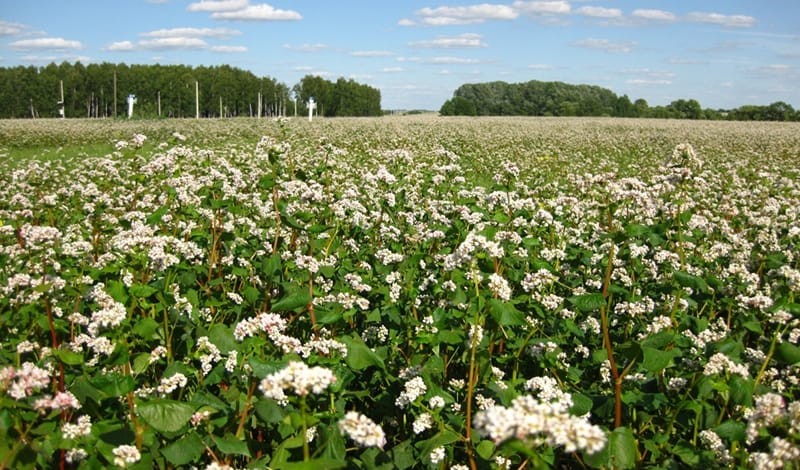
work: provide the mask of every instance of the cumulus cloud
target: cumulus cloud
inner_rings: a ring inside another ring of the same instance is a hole
[[[296,45],[284,44],[282,47],[290,50],[302,52],[317,52],[328,48],[329,46],[325,44],[319,43],[309,44]]]
[[[612,8],[608,8],[589,6],[584,6],[576,10],[577,13],[582,15],[591,17],[609,19],[618,18],[622,17],[622,12],[620,9]]]
[[[202,0],[199,2],[191,3],[187,8],[188,11],[199,12],[219,12],[240,10],[245,8],[249,5],[249,0]]]
[[[427,59],[423,59],[425,63],[436,64],[451,64],[455,65],[470,64],[476,64],[481,62],[477,59],[467,58],[447,56],[441,57],[435,57]]]
[[[614,42],[604,39],[590,38],[574,42],[573,45],[585,48],[603,50],[607,52],[622,53],[627,53],[632,51],[636,45],[636,43],[631,41],[619,42]]]
[[[10,36],[22,34],[27,29],[25,25],[0,20],[0,36]]]
[[[364,50],[362,51],[354,51],[350,52],[350,55],[356,57],[389,57],[394,55],[391,51],[375,50]]]
[[[422,8],[416,12],[422,24],[435,26],[442,25],[472,24],[485,22],[489,20],[514,20],[519,14],[515,9],[507,5],[482,3],[482,4],[466,6],[443,6],[435,8]],[[411,20],[402,20],[398,23],[402,26],[411,26],[417,23]]]
[[[687,15],[688,21],[692,22],[714,24],[727,27],[735,27],[746,28],[751,27],[755,24],[756,20],[754,17],[743,15],[726,15],[718,13],[708,12],[692,12]]]
[[[671,85],[673,81],[665,79],[630,79],[625,82],[630,85],[647,86],[658,86]]]
[[[667,22],[676,20],[676,15],[668,11],[661,10],[655,9],[635,9],[631,14],[632,17],[642,20],[655,21],[667,21]]]
[[[553,69],[553,66],[548,64],[529,64],[527,68],[533,70],[549,70]]]
[[[571,5],[566,1],[561,0],[551,1],[522,1],[521,0],[513,2],[513,7],[519,11],[531,15],[543,15],[566,14],[571,13]]]
[[[241,31],[225,28],[201,28],[179,27],[181,28],[162,29],[140,34],[144,37],[160,38],[167,37],[202,37],[227,38],[241,34]]]
[[[19,50],[70,50],[79,49],[83,46],[79,41],[73,40],[67,40],[63,38],[58,38],[47,37],[41,38],[20,40],[10,43],[9,46],[14,49]]]
[[[248,48],[244,46],[217,45],[219,46],[212,46],[208,49],[213,52],[228,53],[240,53],[247,52]]]
[[[157,50],[168,49],[205,49],[208,45],[205,41],[199,38],[185,37],[164,37],[162,38],[158,38],[139,41],[138,46],[145,49]]]
[[[486,44],[482,40],[482,35],[471,33],[465,33],[457,36],[440,36],[434,39],[410,42],[409,44],[411,47],[424,48],[469,48],[486,47]]]
[[[113,51],[117,52],[124,51],[132,51],[136,49],[136,47],[134,43],[130,41],[117,41],[119,42],[114,42],[103,49],[109,51]]]
[[[216,11],[211,14],[211,18],[223,20],[256,21],[294,21],[302,19],[302,15],[294,10],[287,10],[277,9],[268,4],[259,4],[255,5],[249,5],[242,9],[226,11]]]
[[[383,74],[384,73],[400,73],[405,71],[405,69],[401,67],[386,67],[382,69]]]

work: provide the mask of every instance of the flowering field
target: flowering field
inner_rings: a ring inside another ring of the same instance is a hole
[[[800,124],[591,119],[444,119],[424,117],[344,120],[88,121],[4,121],[0,130],[0,468],[150,468],[399,469],[712,467],[799,468],[800,458]]]

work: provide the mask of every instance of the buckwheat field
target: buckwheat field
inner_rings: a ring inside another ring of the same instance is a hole
[[[0,468],[198,468],[347,469],[716,468],[799,468],[800,456],[800,124],[561,118],[445,118],[421,116],[326,120],[265,119],[129,121],[95,120],[0,121]]]

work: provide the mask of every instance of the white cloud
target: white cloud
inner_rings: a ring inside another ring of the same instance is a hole
[[[241,31],[225,28],[200,28],[183,27],[179,28],[162,29],[144,33],[140,36],[147,37],[159,38],[170,37],[204,37],[227,38],[241,34]]]
[[[529,69],[536,70],[550,70],[554,67],[548,64],[530,64],[526,67]]]
[[[449,70],[445,69],[438,71],[438,74],[443,75],[449,75],[451,72]]]
[[[283,48],[295,51],[306,52],[317,52],[328,48],[329,46],[325,44],[319,43],[314,44],[303,44],[298,46],[294,45],[284,44]]]
[[[256,5],[249,5],[242,9],[230,11],[217,11],[211,14],[211,18],[223,20],[256,21],[286,21],[301,20],[303,15],[293,10],[285,10],[277,9],[268,4],[260,4]]]
[[[208,49],[213,52],[230,53],[238,53],[247,52],[248,48],[244,46],[237,46],[220,45],[216,46],[212,46]]]
[[[295,66],[293,69],[293,70],[298,71],[310,71],[314,69],[313,67],[309,66]]]
[[[130,51],[135,50],[136,46],[130,41],[121,41],[117,42],[114,42],[108,46],[103,49],[109,51]]]
[[[369,80],[373,78],[373,76],[369,74],[351,74],[347,77],[354,80]]]
[[[571,5],[566,1],[559,0],[553,1],[520,1],[522,0],[513,2],[513,7],[519,11],[531,15],[542,15],[567,14],[571,12]]]
[[[139,41],[138,46],[145,49],[161,50],[162,49],[203,49],[208,46],[206,42],[201,39],[188,37],[164,37],[166,38],[161,38]]]
[[[188,11],[199,12],[197,11],[208,12],[219,12],[241,10],[247,7],[249,3],[249,0],[202,0],[199,2],[191,3],[187,8]]]
[[[389,51],[375,50],[364,50],[362,51],[354,51],[350,52],[350,55],[356,57],[389,57],[395,54]]]
[[[631,41],[621,42],[614,42],[604,39],[590,38],[574,42],[573,45],[584,48],[605,50],[607,52],[619,52],[626,53],[631,52],[636,45],[636,43]]]
[[[620,9],[612,8],[608,8],[588,6],[584,6],[576,10],[577,13],[586,16],[598,18],[603,18],[607,19],[618,18],[622,16],[622,12]]]
[[[726,15],[718,13],[700,12],[692,12],[687,15],[688,21],[702,23],[714,24],[729,27],[751,27],[755,24],[756,20],[754,17],[743,15]]]
[[[695,59],[681,58],[677,58],[673,57],[668,59],[667,63],[671,64],[680,65],[701,65],[708,64],[708,61],[704,60]]]
[[[61,38],[39,38],[35,39],[28,39],[16,41],[9,44],[10,47],[17,50],[37,50],[41,49],[58,50],[67,50],[80,49],[83,45],[78,41],[72,40],[68,40]]]
[[[459,65],[466,64],[476,64],[480,62],[478,59],[465,58],[448,56],[442,57],[435,57],[423,60],[424,62],[432,64],[455,64]]]
[[[435,8],[423,8],[417,11],[416,15],[420,17],[423,24],[435,26],[440,25],[469,24],[482,23],[488,20],[514,20],[519,14],[515,9],[507,5],[482,3],[482,4],[466,6],[443,6]],[[410,24],[400,24],[407,27],[408,26],[416,23]]]
[[[403,72],[406,70],[404,68],[400,67],[386,67],[382,69],[383,74],[384,73],[398,73]]]
[[[670,80],[675,77],[675,73],[666,71],[662,71],[652,70],[648,68],[639,68],[637,69],[627,69],[623,70],[623,73],[627,73],[629,74],[636,75],[641,78],[653,81],[664,80]]]
[[[397,24],[400,26],[415,26],[418,24],[413,20],[405,18],[399,20]]]
[[[430,40],[416,41],[409,43],[410,47],[425,48],[467,48],[486,47],[486,44],[482,40],[482,35],[471,33],[465,33],[457,36],[440,36],[435,39]]]
[[[625,82],[630,85],[647,86],[671,85],[673,81],[664,79],[630,79]]]
[[[676,15],[668,11],[661,10],[655,9],[635,9],[631,14],[632,17],[643,20],[662,21],[676,21]]]
[[[22,34],[26,29],[25,25],[14,23],[4,21],[0,20],[0,36],[10,36]]]

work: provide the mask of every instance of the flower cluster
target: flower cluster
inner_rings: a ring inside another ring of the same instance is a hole
[[[285,393],[288,389],[298,396],[305,396],[310,393],[321,394],[332,384],[336,381],[336,377],[331,370],[323,367],[309,367],[300,361],[291,361],[285,368],[262,379],[259,388],[263,393],[265,397],[273,399],[283,404],[288,403],[288,398]]]

